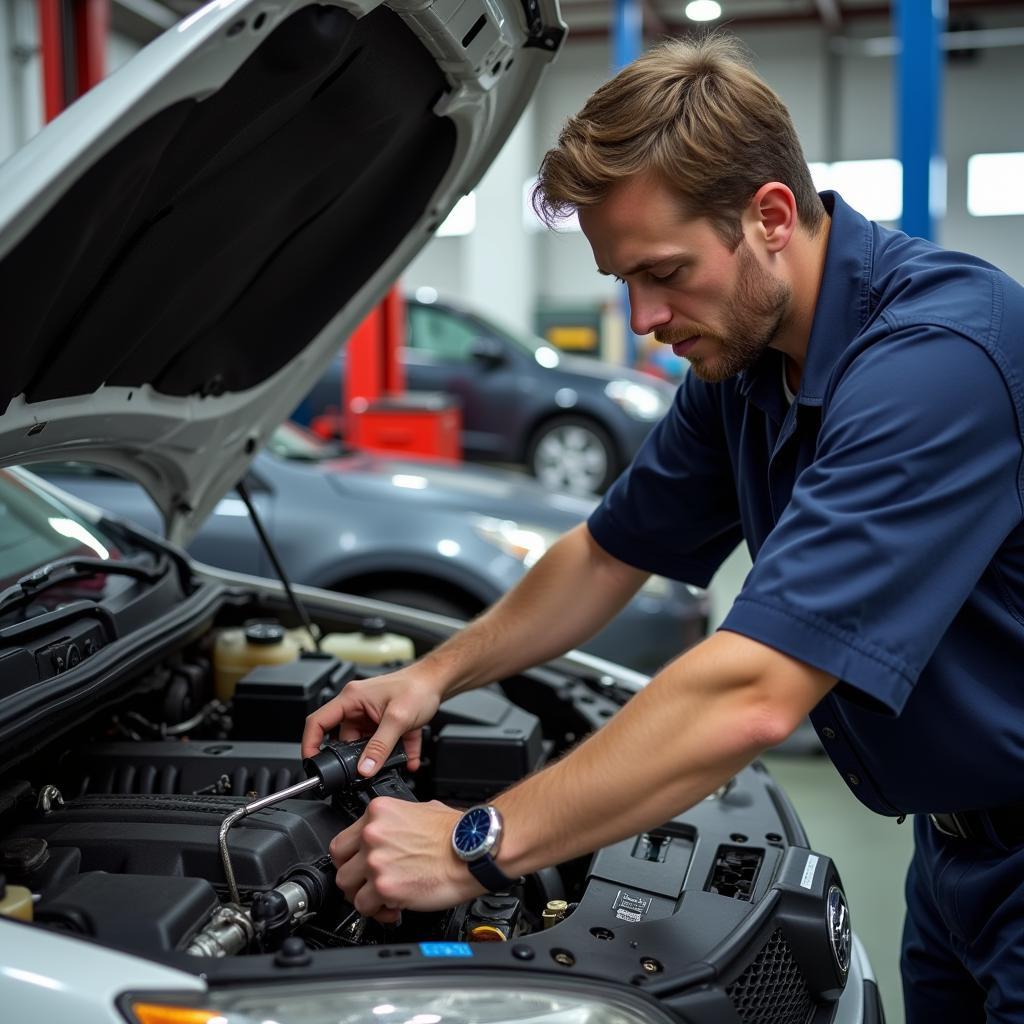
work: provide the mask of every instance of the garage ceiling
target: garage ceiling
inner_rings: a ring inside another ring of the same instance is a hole
[[[738,29],[817,25],[832,33],[859,35],[887,32],[892,13],[891,4],[880,0],[719,0],[724,16],[716,23]],[[974,30],[1011,25],[1024,25],[1024,2],[1020,0],[948,0],[950,30]],[[563,15],[576,39],[607,34],[612,15],[614,0],[561,0]],[[644,0],[645,30],[649,35],[684,34],[697,28],[684,14],[685,0]]]
[[[719,23],[739,29],[760,27],[818,25],[833,33],[863,35],[865,31],[887,31],[886,24],[891,15],[891,4],[882,0],[719,0],[724,14]],[[145,42],[203,5],[199,0],[112,0],[114,28]],[[950,30],[980,30],[1024,24],[1024,0],[948,0]],[[570,28],[570,40],[594,38],[608,35],[615,0],[560,0],[563,15]],[[645,19],[645,32],[652,36],[683,34],[697,27],[683,13],[686,0],[642,0]]]

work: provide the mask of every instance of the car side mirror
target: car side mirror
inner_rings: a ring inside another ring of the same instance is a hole
[[[490,337],[480,337],[471,342],[470,353],[473,359],[489,368],[498,366],[505,362],[506,358],[505,347],[498,339]]]

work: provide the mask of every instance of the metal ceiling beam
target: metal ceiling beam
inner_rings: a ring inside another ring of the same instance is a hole
[[[967,51],[1003,47],[1024,46],[1024,26],[993,29],[952,31],[939,33],[938,44],[941,49],[947,51]],[[831,46],[834,51],[843,55],[856,55],[870,57],[891,57],[901,53],[901,39],[893,36],[853,39],[838,38],[831,41]]]
[[[842,14],[838,0],[815,0],[815,4],[819,15],[826,29],[830,32],[839,32],[842,28]]]
[[[607,23],[576,27],[573,23],[573,14],[609,14],[609,0],[562,0],[561,8],[570,25],[569,42],[605,38],[609,35]],[[727,30],[806,24],[821,24],[821,14],[816,9],[803,12],[781,12],[723,18],[720,25]],[[999,10],[1016,9],[1024,16],[1024,0],[948,0],[950,13],[981,12],[985,10]],[[890,3],[840,8],[845,26],[855,21],[890,18],[892,11]],[[694,23],[665,20],[662,34],[676,36],[698,31],[702,28]]]
[[[643,0],[644,22],[643,20],[644,35],[648,37],[661,37],[673,34],[672,29],[664,19],[653,0]]]

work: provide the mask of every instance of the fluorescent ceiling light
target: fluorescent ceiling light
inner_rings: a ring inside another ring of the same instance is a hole
[[[476,197],[474,192],[470,192],[459,200],[445,220],[436,231],[436,237],[455,236],[467,235],[475,229],[476,221]]]
[[[716,20],[721,17],[722,12],[721,5],[715,0],[692,0],[685,6],[685,14],[691,21],[704,22]]]
[[[1024,172],[1024,152],[975,154],[968,159],[967,178],[967,211],[974,216],[1000,216],[1024,214],[1024,196],[1020,189],[1021,177]]]
[[[902,214],[902,165],[899,160],[891,159],[839,161],[831,164],[814,163],[808,164],[815,187],[820,191],[829,189],[837,191],[848,204],[870,220],[894,222],[899,220]]]

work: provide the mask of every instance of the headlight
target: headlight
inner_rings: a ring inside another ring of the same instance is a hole
[[[495,986],[492,977],[470,982],[463,977],[460,984],[418,983],[407,986],[392,981],[375,989],[349,990],[349,983],[316,983],[208,993],[198,1006],[191,995],[178,1000],[149,1001],[143,994],[125,1000],[129,1018],[140,1024],[668,1024],[668,1019],[651,1005],[614,992],[595,996],[593,984],[588,983],[585,993],[546,984],[526,989],[507,984]]]
[[[659,390],[630,381],[622,380],[612,380],[605,386],[605,394],[628,414],[634,418],[645,421],[654,421],[663,416],[669,407],[669,403]]]
[[[518,559],[528,568],[535,564],[546,551],[561,535],[556,531],[545,527],[488,517],[476,517],[473,526],[478,535],[507,554]]]
[[[518,559],[528,568],[535,564],[546,551],[562,535],[555,531],[544,527],[489,517],[476,517],[473,526],[478,535],[507,554]],[[640,588],[640,592],[650,597],[666,600],[671,594],[671,582],[661,576],[651,575]]]

